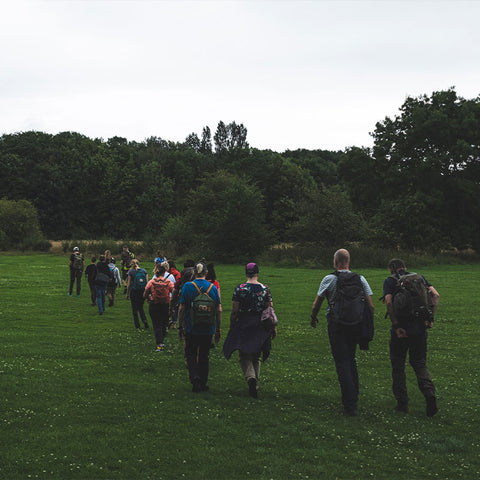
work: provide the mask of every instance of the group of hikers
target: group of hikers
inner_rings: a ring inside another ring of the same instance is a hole
[[[85,269],[91,291],[92,305],[98,305],[100,315],[104,312],[106,295],[110,306],[114,305],[115,289],[123,285],[123,293],[131,302],[135,328],[140,329],[140,319],[147,330],[148,324],[143,306],[147,299],[156,343],[155,351],[162,352],[166,346],[164,340],[169,327],[177,328],[179,337],[184,343],[184,354],[193,393],[208,391],[209,353],[213,343],[217,344],[221,337],[222,310],[219,284],[215,275],[214,265],[187,260],[181,273],[177,270],[174,262],[168,261],[159,253],[154,261],[153,279],[149,280],[147,271],[140,264],[128,247],[124,245],[121,256],[121,274],[108,250]],[[438,411],[434,386],[426,365],[427,331],[432,326],[439,299],[438,291],[421,275],[408,271],[402,259],[392,259],[388,266],[390,273],[383,283],[383,300],[391,322],[390,355],[392,370],[392,388],[396,401],[395,411],[408,413],[408,401],[405,367],[407,353],[417,379],[418,386],[426,401],[426,414],[431,417]],[[326,298],[328,305],[326,313],[330,346],[336,368],[344,414],[348,416],[358,416],[359,380],[356,359],[356,346],[368,350],[368,343],[373,337],[373,311],[372,291],[365,277],[349,270],[350,254],[345,248],[335,251],[333,262],[335,271],[322,279],[312,307],[310,325],[316,329],[320,308]],[[268,358],[277,330],[277,320],[269,287],[259,282],[259,266],[255,263],[248,263],[245,268],[246,281],[234,288],[229,329],[223,345],[223,353],[228,360],[238,349],[240,365],[251,397],[258,398],[258,386],[261,363]],[[76,246],[70,258],[71,277],[69,295],[72,295],[74,282],[77,281],[77,296],[80,296],[80,281],[84,267],[84,257]]]

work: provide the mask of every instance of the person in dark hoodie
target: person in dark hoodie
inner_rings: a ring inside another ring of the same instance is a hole
[[[100,316],[104,314],[105,308],[105,298],[106,294],[107,286],[112,276],[113,275],[108,266],[105,255],[100,255],[99,260],[96,266],[96,274],[94,282],[95,286],[97,303]]]

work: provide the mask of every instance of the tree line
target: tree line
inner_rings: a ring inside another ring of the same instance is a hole
[[[75,132],[65,132],[55,135],[34,131],[1,135],[0,140],[0,166],[3,180],[0,184],[0,220],[4,202],[27,201],[37,210],[40,230],[49,239],[90,238],[112,238],[156,241],[177,255],[198,251],[220,258],[238,259],[259,253],[270,246],[281,243],[310,244],[320,247],[344,245],[351,242],[373,246],[416,250],[469,247],[478,250],[480,246],[480,98],[467,100],[451,89],[405,100],[397,116],[378,122],[373,133],[374,148],[352,147],[344,151],[304,150],[277,152],[252,148],[247,141],[247,128],[241,124],[219,122],[213,136],[209,127],[204,127],[200,136],[193,132],[182,142],[172,142],[155,136],[138,143],[117,136],[109,139],[92,139]]]

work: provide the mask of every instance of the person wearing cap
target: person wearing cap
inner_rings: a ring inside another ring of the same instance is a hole
[[[192,391],[197,393],[210,390],[207,384],[209,372],[209,355],[213,335],[217,344],[220,339],[221,333],[221,315],[220,300],[217,288],[206,279],[207,268],[204,262],[199,262],[194,266],[195,279],[183,285],[180,297],[178,315],[179,331],[184,332],[185,340],[185,354],[190,381],[192,384]],[[212,299],[216,306],[215,315],[215,322],[211,325],[194,325],[191,312],[194,299],[199,295],[199,291],[206,294]]]
[[[70,283],[68,295],[72,297],[73,287],[76,279],[76,294],[78,298],[80,296],[81,288],[81,279],[83,274],[84,266],[84,256],[80,252],[78,247],[74,247],[72,253],[70,257],[69,265],[70,271]]]
[[[248,263],[245,268],[247,280],[235,288],[232,300],[232,310],[230,320],[230,329],[223,346],[223,351],[227,361],[231,356],[238,349],[240,363],[248,388],[250,397],[258,398],[258,385],[260,370],[260,357],[262,353],[264,362],[270,353],[271,345],[271,338],[276,337],[276,327],[267,330],[261,323],[261,316],[264,309],[272,304],[272,298],[269,288],[258,281],[259,269],[256,263]]]

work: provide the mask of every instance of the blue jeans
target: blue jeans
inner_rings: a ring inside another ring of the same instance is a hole
[[[340,385],[342,398],[342,403],[346,411],[352,412],[356,410],[358,405],[359,381],[355,354],[358,341],[358,328],[350,326],[344,326],[329,321],[328,327],[328,331],[332,354],[335,362],[338,380]]]
[[[106,287],[104,286],[95,285],[96,296],[97,300],[98,309],[100,314],[104,314],[103,313],[105,309],[105,301]]]

